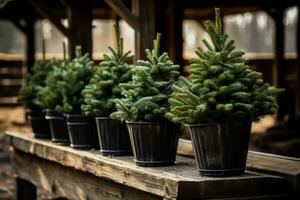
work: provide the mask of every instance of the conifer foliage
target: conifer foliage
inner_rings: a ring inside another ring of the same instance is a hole
[[[274,114],[277,110],[276,97],[282,90],[271,86],[263,81],[261,73],[251,70],[243,57],[244,52],[235,49],[234,40],[228,40],[228,35],[223,33],[219,9],[215,9],[216,13],[215,25],[211,22],[206,22],[206,28],[211,40],[211,44],[206,40],[202,40],[208,50],[199,47],[196,51],[196,58],[191,59],[189,78],[179,77],[179,84],[173,86],[173,92],[169,101],[171,105],[171,111],[165,115],[175,122],[188,123],[192,124],[199,123],[214,123],[242,121],[258,121],[259,117],[268,114]]]
[[[40,87],[38,92],[37,95],[37,99],[36,103],[41,107],[45,109],[55,109],[57,105],[62,105],[62,94],[60,89],[61,88],[57,86],[58,82],[62,81],[62,75],[64,71],[68,66],[69,60],[65,60],[61,61],[57,61],[53,62],[53,70],[49,72],[45,80],[45,85],[44,87]]]
[[[169,107],[168,98],[172,91],[172,86],[175,81],[175,79],[179,74],[179,66],[172,63],[167,53],[160,54],[159,50],[160,44],[160,39],[161,35],[157,33],[157,37],[154,41],[154,47],[152,51],[145,49],[147,60],[138,60],[137,65],[132,70],[132,81],[128,83],[124,83],[120,84],[122,91],[123,98],[115,100],[116,104],[117,112],[112,113],[111,117],[119,120],[140,121],[155,121],[166,120],[165,113],[169,111]]]
[[[66,57],[66,50],[65,43],[63,43],[64,60],[52,60],[52,69],[47,75],[45,81],[45,86],[43,87],[39,87],[39,91],[37,93],[37,100],[36,102],[41,108],[46,109],[50,109],[54,110],[55,109],[57,105],[62,105],[62,95],[59,87],[57,87],[57,83],[62,80],[62,76],[63,72],[67,67],[69,63],[69,61]]]
[[[23,103],[24,103],[27,108],[36,109],[42,109],[41,104],[40,106],[39,101],[38,94],[41,89],[41,88],[45,86],[45,80],[47,76],[53,69],[53,65],[54,65],[56,61],[54,60],[48,60],[42,59],[44,60],[38,61],[36,62],[32,69],[31,73],[28,77],[27,82],[21,89],[19,93],[19,97],[18,100]]]
[[[56,108],[57,111],[64,114],[81,114],[81,110],[80,108],[83,102],[83,98],[81,93],[85,86],[89,81],[93,73],[93,62],[87,53],[83,55],[82,52],[81,47],[77,45],[76,50],[76,57],[68,64],[66,68],[62,70],[61,75],[62,75],[61,79],[63,80],[57,82],[57,87],[61,92],[62,98],[62,105],[57,105]]]
[[[115,107],[114,98],[121,98],[121,89],[119,85],[121,83],[125,83],[131,81],[131,69],[127,63],[131,57],[129,52],[124,53],[123,42],[123,38],[120,37],[119,30],[115,24],[116,50],[110,47],[109,48],[111,55],[104,54],[104,60],[100,64],[89,83],[82,92],[84,99],[84,103],[81,107],[84,114],[90,116],[108,116],[115,111]]]

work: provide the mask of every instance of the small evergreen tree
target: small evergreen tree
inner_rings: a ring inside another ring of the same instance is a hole
[[[62,61],[58,61],[53,64],[53,69],[48,75],[46,78],[45,83],[45,87],[40,87],[40,88],[37,94],[37,101],[36,103],[41,107],[47,109],[55,109],[57,105],[62,105],[62,94],[59,87],[58,86],[58,82],[62,81],[62,76],[63,72],[68,66],[68,62],[69,61],[66,60]]]
[[[39,103],[38,95],[37,95],[41,89],[41,88],[45,86],[45,80],[47,76],[53,69],[53,65],[54,65],[56,61],[54,60],[48,60],[42,59],[44,60],[38,61],[36,62],[32,69],[31,73],[28,77],[26,84],[22,87],[19,93],[19,97],[18,100],[24,104],[27,108],[36,109],[42,109],[41,105]]]
[[[70,61],[66,58],[66,50],[65,43],[63,43],[63,60],[61,61],[57,61],[53,62],[53,68],[48,74],[45,81],[45,87],[40,87],[40,88],[37,94],[37,99],[36,103],[41,107],[45,109],[50,109],[54,110],[55,109],[57,105],[62,105],[62,94],[59,87],[58,86],[58,82],[62,81],[62,75],[63,73],[67,68]]]
[[[165,115],[169,110],[168,98],[171,93],[171,89],[176,77],[179,75],[179,66],[175,65],[171,62],[167,53],[160,54],[159,50],[160,42],[160,35],[159,33],[154,41],[154,47],[152,51],[145,49],[147,60],[140,60],[137,62],[137,66],[132,69],[132,81],[128,83],[123,83],[119,85],[123,89],[122,94],[125,98],[116,99],[116,107],[117,111],[111,114],[111,117],[119,120],[142,121],[155,121],[166,120]]]
[[[81,108],[84,114],[90,116],[108,116],[115,111],[115,107],[114,98],[121,98],[121,89],[119,85],[121,83],[125,83],[131,80],[131,70],[129,66],[126,62],[132,57],[129,56],[130,52],[123,53],[123,38],[120,37],[119,30],[115,24],[115,32],[117,51],[110,47],[111,55],[104,54],[104,60],[100,63],[100,67],[96,71],[91,79],[89,83],[82,92],[84,99],[84,103]]]
[[[228,39],[228,35],[223,33],[219,10],[220,9],[216,9],[216,17],[215,24],[208,22],[206,25],[206,29],[210,37],[212,44],[205,40],[203,42],[207,48],[207,51],[199,47],[196,51],[197,58],[191,59],[190,72],[188,79],[180,77],[180,84],[173,86],[173,92],[169,101],[171,105],[171,111],[165,115],[174,122],[189,123],[214,123],[244,121],[258,121],[259,117],[268,114],[273,114],[277,111],[276,97],[282,90],[271,86],[263,81],[261,73],[251,70],[243,57],[244,52],[235,50],[234,41]]]
[[[82,51],[80,46],[76,46],[76,57],[63,69],[61,73],[62,77],[61,78],[62,80],[58,82],[57,86],[59,91],[61,91],[62,98],[62,105],[57,105],[56,108],[57,111],[64,114],[81,114],[81,110],[80,108],[83,102],[83,98],[81,92],[89,81],[93,73],[93,62],[89,56],[89,54],[82,55]]]

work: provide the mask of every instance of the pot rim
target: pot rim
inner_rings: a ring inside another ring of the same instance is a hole
[[[26,112],[38,112],[43,113],[43,109],[38,109],[26,108]]]
[[[42,112],[50,112],[52,111],[59,112],[54,109],[51,109],[47,108],[42,110],[44,111]]]
[[[184,124],[184,126],[191,127],[196,127],[209,126],[224,125],[226,124],[224,123],[202,123],[204,124],[200,123],[196,123],[198,124]]]
[[[170,121],[154,121],[150,122],[144,121],[132,121],[126,120],[124,121],[128,124],[157,124],[164,123],[164,122],[176,124],[177,123],[174,123]]]
[[[229,123],[219,122],[221,123],[214,122],[212,123],[204,123],[190,124],[186,124],[188,123],[183,124],[184,126],[189,127],[198,127],[209,126],[224,125],[228,124]],[[249,122],[240,122],[240,124],[249,124],[247,123],[251,124],[253,122],[251,121]]]
[[[82,114],[63,114],[64,116],[69,117],[89,117],[91,116],[86,116]]]
[[[113,119],[109,117],[97,117],[96,115],[95,119],[106,119],[104,120],[109,119]]]

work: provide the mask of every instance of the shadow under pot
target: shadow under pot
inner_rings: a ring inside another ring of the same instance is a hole
[[[55,142],[63,144],[68,144],[70,143],[68,131],[66,122],[66,118],[54,110],[47,109],[46,111],[45,109],[45,117],[48,121],[50,126],[51,136],[52,136],[51,139],[54,143]]]
[[[70,140],[70,145],[72,148],[79,149],[91,149],[93,146],[93,125],[91,122],[90,117],[85,116],[81,115],[67,115],[67,126],[69,134]]]
[[[32,128],[33,134],[35,138],[44,139],[50,139],[51,137],[49,124],[47,120],[45,118],[44,114],[42,110],[38,110],[28,109],[26,111],[27,117],[29,120]]]
[[[129,138],[128,132],[126,127],[126,123],[116,120],[114,120],[108,117],[97,117],[95,118],[97,126],[97,127],[100,146],[100,152],[104,155],[124,156],[128,155],[132,155],[132,151]]]
[[[135,161],[137,166],[148,167],[153,167],[166,166],[173,165],[175,162],[179,137],[180,125],[169,122],[132,122],[126,121],[129,134],[134,156]]]
[[[229,176],[240,175],[244,174],[247,157],[251,128],[251,122],[247,123],[223,124],[206,124],[186,125],[190,131],[193,148],[199,173],[203,176],[212,176],[216,177],[221,176]]]

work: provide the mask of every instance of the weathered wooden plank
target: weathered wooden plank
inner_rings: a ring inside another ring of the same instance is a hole
[[[269,154],[252,151],[249,151],[248,155],[247,164],[246,166],[248,170],[284,177],[288,180],[292,187],[295,193],[300,197],[300,160],[296,158],[292,158],[288,157]],[[194,153],[192,147],[191,141],[187,140],[180,139],[180,140],[177,152],[182,155],[194,157]]]
[[[4,107],[5,106],[17,106],[22,104],[17,101],[18,97],[16,96],[12,96],[14,97],[0,97],[0,106]]]
[[[80,151],[64,146],[57,145],[48,141],[38,140],[29,135],[14,133],[6,133],[10,140],[11,144],[16,150],[26,152],[44,159],[55,162],[67,167],[71,167],[117,183],[159,196],[166,198],[173,199],[177,198],[181,199],[200,198],[236,198],[272,195],[281,195],[289,193],[289,189],[286,181],[282,178],[272,176],[268,176],[249,172],[242,176],[217,178],[207,177],[201,177],[197,172],[194,159],[178,156],[176,165],[168,167],[148,168],[137,167],[133,161],[132,157],[106,157],[101,155],[95,151]]]
[[[76,200],[76,199],[101,200],[137,200],[141,199],[150,200],[157,200],[163,198],[141,191],[101,178],[92,175],[69,167],[65,167],[57,163],[48,161],[24,152],[16,150],[14,153],[13,165],[16,171],[17,177],[28,180],[39,188],[42,188],[52,193],[56,196],[63,197]]]
[[[7,79],[0,79],[0,85],[3,86],[19,86],[23,84],[24,82],[24,80],[22,79],[11,79],[5,78]]]

